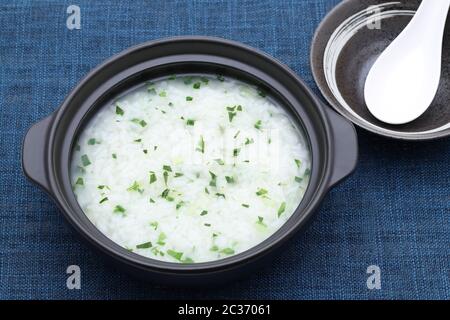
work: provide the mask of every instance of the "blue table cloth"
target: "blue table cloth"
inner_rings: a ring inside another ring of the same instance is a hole
[[[271,54],[292,68],[318,93],[310,71],[309,50],[312,35],[321,20],[339,0],[236,0],[212,1],[208,0],[98,1],[2,1],[0,8],[0,299],[88,299],[142,298],[313,299],[450,299],[450,139],[420,143],[392,141],[359,130],[360,159],[358,168],[352,176],[329,193],[315,219],[306,232],[299,234],[269,266],[246,279],[215,289],[202,290],[164,288],[136,280],[108,266],[84,245],[67,225],[53,202],[42,191],[24,179],[20,164],[21,142],[27,128],[56,109],[68,93],[87,72],[105,59],[133,45],[146,41],[174,35],[213,35],[240,41]],[[81,10],[81,30],[69,30],[66,26],[67,6],[77,4]],[[81,290],[68,290],[66,286],[68,265],[78,265],[81,269]],[[381,290],[368,290],[366,269],[372,265],[380,266],[381,274]]]

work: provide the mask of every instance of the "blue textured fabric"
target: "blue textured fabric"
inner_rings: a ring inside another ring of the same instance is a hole
[[[336,299],[450,299],[450,139],[421,143],[409,143],[387,140],[359,130],[360,146],[360,159],[358,168],[354,175],[330,192],[309,229],[296,237],[274,261],[272,265],[246,279],[212,290],[167,289],[138,281],[108,266],[86,247],[69,228],[54,204],[45,194],[25,179],[20,168],[21,141],[27,128],[56,109],[68,93],[87,72],[108,57],[140,42],[175,35],[213,35],[241,41],[271,54],[291,67],[318,93],[309,68],[309,47],[313,33],[321,20],[339,0],[253,0],[195,1],[175,0],[97,1],[79,0],[75,3],[81,7],[81,30],[70,31],[66,26],[66,8],[72,1],[1,1],[0,6],[0,176],[0,299],[56,299],[173,298]],[[66,289],[66,267],[71,264],[80,265],[82,272],[82,290]],[[368,290],[366,269],[370,264],[381,267],[382,290]]]

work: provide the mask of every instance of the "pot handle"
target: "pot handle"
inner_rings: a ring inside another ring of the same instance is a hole
[[[358,159],[358,142],[356,130],[352,123],[336,113],[327,106],[324,106],[325,109],[328,115],[332,130],[333,148],[334,161],[332,169],[332,174],[328,184],[330,188],[351,174],[355,170]]]
[[[50,116],[33,125],[29,128],[24,138],[22,148],[22,169],[26,177],[47,191],[51,190],[50,189],[47,174],[45,154],[47,150],[48,132],[53,117]]]

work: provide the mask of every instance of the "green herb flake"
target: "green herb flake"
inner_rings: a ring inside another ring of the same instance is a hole
[[[196,121],[192,119],[188,119],[186,122],[187,125],[190,126],[194,126],[195,122]]]
[[[211,227],[211,224],[209,223],[204,223],[204,226],[209,227]]]
[[[163,198],[170,202],[174,201],[174,198],[169,195],[170,191],[169,189],[166,189],[162,192],[161,197]]]
[[[185,264],[194,263],[194,260],[189,257],[186,258],[181,261],[184,265]]]
[[[225,163],[222,159],[216,159],[213,161],[215,161],[220,165],[222,166],[226,164]]]
[[[260,216],[258,216],[258,221],[256,223],[261,226],[266,227],[268,226],[263,222],[264,218]]]
[[[233,157],[237,157],[238,156],[240,152],[240,148],[235,148],[233,151]]]
[[[213,245],[210,249],[210,251],[215,252],[219,251],[219,247],[217,245]]]
[[[204,210],[203,210],[200,215],[201,216],[207,215],[208,213],[208,211]]]
[[[151,242],[147,242],[145,243],[144,243],[137,245],[136,246],[137,249],[147,249],[152,247],[152,243]]]
[[[201,83],[199,82],[197,82],[193,84],[193,88],[196,89],[200,89],[201,85]]]
[[[206,77],[201,77],[201,81],[206,84],[210,83],[209,82],[209,79]]]
[[[216,193],[215,195],[218,197],[223,197],[225,200],[225,197],[226,199],[225,194],[221,193]]]
[[[165,244],[165,240],[167,239],[166,235],[162,232],[161,232],[158,237],[157,242],[158,245],[164,246]]]
[[[132,185],[126,190],[129,191],[135,191],[141,193],[145,192],[143,191],[145,190],[141,189],[139,183],[136,181],[134,181]]]
[[[159,223],[156,221],[152,221],[154,222],[150,222],[150,226],[153,228],[155,229],[153,230],[157,230],[158,226]]]
[[[176,173],[175,173],[174,177],[176,178],[181,177],[185,174],[178,172]]]
[[[227,183],[231,184],[236,182],[235,181],[234,177],[226,176],[225,178],[227,182]]]
[[[193,97],[191,96],[186,96],[186,101],[189,101],[187,102],[192,101],[193,101]]]
[[[166,91],[161,91],[159,94],[160,97],[166,97],[167,95]]]
[[[167,165],[163,165],[163,170],[165,171],[172,172],[172,170],[171,166]]]
[[[240,132],[240,129],[234,136],[233,138],[235,139],[239,136]]]
[[[155,172],[151,171],[150,173],[149,182],[151,184],[157,181],[157,178]]]
[[[89,144],[87,145],[95,145],[96,143],[99,144],[99,142],[97,142],[95,138],[90,138],[92,139],[89,139],[87,143]]]
[[[206,194],[210,194],[209,189],[208,191],[208,187],[207,189],[206,186],[204,190]]]
[[[180,209],[184,204],[185,206],[185,202],[183,201],[181,201],[177,203],[176,206],[176,210]]]
[[[80,151],[81,148],[79,144],[78,143],[75,147],[75,151]]]
[[[248,145],[254,143],[254,139],[252,138],[246,138],[245,143],[245,145]]]
[[[256,193],[257,196],[266,196],[268,193],[269,192],[265,189],[260,188]]]
[[[126,209],[125,209],[120,205],[116,205],[113,212],[116,213],[120,214],[125,215]]]
[[[218,74],[216,78],[218,78],[216,79],[222,82],[225,81],[225,77],[223,75],[219,74]]]
[[[149,198],[149,202],[151,203],[155,203],[155,201],[151,198]]]
[[[259,130],[261,130],[262,125],[262,121],[260,120],[259,120],[255,123],[254,127]]]
[[[233,118],[238,114],[235,112],[228,111],[230,112],[228,112],[229,122],[232,122]]]
[[[82,186],[84,185],[84,181],[82,177],[80,177],[76,180],[75,184],[78,185]]]
[[[211,178],[209,185],[212,187],[216,187],[217,185],[217,177],[213,172],[209,171]]]
[[[238,105],[236,110],[238,111],[242,111],[243,110],[241,105]]]
[[[228,255],[231,255],[235,253],[235,251],[231,248],[225,248],[221,250],[220,253]]]
[[[181,261],[182,255],[183,257],[183,252],[180,252],[173,250],[170,249],[166,251],[168,255],[179,261]]]
[[[286,202],[282,202],[278,210],[278,217],[279,217],[285,212],[286,206]]]
[[[200,136],[200,140],[198,144],[198,148],[197,146],[196,151],[203,153],[205,152],[205,142],[203,136]]]
[[[295,159],[294,160],[298,168],[300,168],[302,164],[301,160]]]
[[[169,80],[171,81],[176,80],[176,75],[171,75],[168,77],[168,81]]]
[[[166,186],[167,186],[168,179],[168,175],[169,175],[168,171],[164,171],[163,174],[164,181]]]
[[[123,116],[124,114],[124,110],[117,105],[116,106],[115,113],[118,115]]]
[[[258,88],[258,95],[264,98],[267,96],[267,92],[266,90],[262,88]]]
[[[147,122],[144,120],[139,119],[135,118],[131,120],[134,123],[138,124],[142,127],[143,127],[147,126]]]
[[[242,204],[242,207],[248,208],[251,207],[247,204]]]
[[[192,84],[192,77],[188,76],[189,77],[185,77],[183,81],[185,85],[189,85]]]
[[[112,157],[113,159],[117,159],[117,155],[114,153],[113,152]]]
[[[108,197],[105,197],[99,201],[99,204],[101,204],[107,201],[108,201]]]
[[[135,139],[134,142],[138,143],[142,142],[142,140],[140,137],[139,139]]]
[[[157,94],[156,89],[153,87],[148,87],[147,89],[148,93],[155,95]]]
[[[85,167],[90,165],[91,163],[87,155],[85,154],[81,156],[82,165]]]
[[[303,178],[296,176],[294,177],[296,178],[294,178],[296,182],[301,183],[302,183],[303,179]]]
[[[304,176],[309,176],[311,172],[312,171],[308,168],[307,168],[304,173]]]

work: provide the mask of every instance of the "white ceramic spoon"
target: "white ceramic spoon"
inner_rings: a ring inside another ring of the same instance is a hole
[[[447,15],[450,5],[450,0],[423,0],[417,12],[411,21],[402,32],[379,57],[371,69],[366,80],[364,92],[367,106],[370,112],[378,119],[389,124],[402,124],[410,122],[416,119],[426,111],[432,102],[438,90],[441,74],[442,50],[443,38]]]

